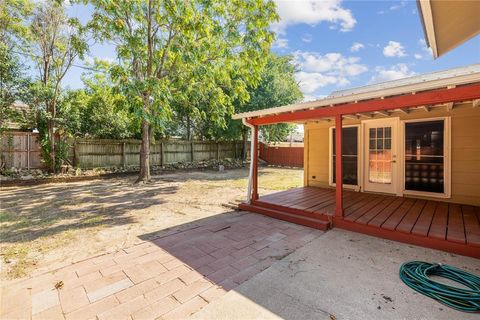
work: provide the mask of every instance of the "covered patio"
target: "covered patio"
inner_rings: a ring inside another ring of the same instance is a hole
[[[474,160],[477,153],[476,134],[477,130],[470,122],[480,115],[480,65],[465,67],[337,92],[320,100],[234,115],[252,130],[252,161],[247,201],[239,205],[241,209],[251,211],[323,230],[336,227],[398,241],[480,258],[480,196],[464,188],[463,184],[474,183],[465,175],[456,172],[466,170],[475,175],[480,169]],[[285,122],[303,124],[307,130],[312,128],[322,133],[306,137],[304,187],[261,197],[258,194],[258,126]],[[345,158],[345,127],[358,127],[354,144],[355,170]],[[468,139],[468,154],[450,157],[451,148],[464,150]],[[319,151],[317,146],[324,143],[330,131],[330,147]],[[441,131],[427,131],[425,127],[439,125]],[[334,154],[342,154],[342,161],[335,161]],[[415,123],[417,129],[410,129],[409,123]],[[315,171],[308,164],[315,160]],[[458,130],[451,129],[451,121]],[[315,158],[308,154],[315,151]],[[470,188],[478,189],[475,183]]]

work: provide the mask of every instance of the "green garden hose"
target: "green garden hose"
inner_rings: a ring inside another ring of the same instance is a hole
[[[403,264],[400,268],[399,273],[401,280],[407,285],[413,289],[446,305],[457,310],[467,312],[480,312],[480,277],[448,265],[444,265],[439,263],[435,264],[419,261],[412,261]],[[436,276],[446,278],[461,284],[467,288],[462,288],[448,285],[432,280],[430,276]]]

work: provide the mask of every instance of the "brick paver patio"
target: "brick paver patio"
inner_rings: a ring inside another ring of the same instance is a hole
[[[184,227],[182,231],[171,231],[166,235],[117,252],[94,257],[63,268],[2,287],[1,319],[141,319],[184,319],[227,292],[267,268],[274,262],[321,235],[321,231],[254,214],[243,213],[219,215]]]

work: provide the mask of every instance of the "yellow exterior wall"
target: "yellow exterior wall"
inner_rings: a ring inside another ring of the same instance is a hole
[[[391,117],[398,117],[402,120],[421,119],[440,117],[451,117],[451,180],[451,197],[447,199],[437,198],[433,199],[465,204],[480,205],[480,108],[473,108],[472,103],[456,106],[452,111],[446,111],[445,107],[436,108],[428,112],[417,110],[413,111],[408,114],[394,113]],[[334,121],[321,120],[317,122],[310,122],[305,125],[305,145],[304,184],[308,186],[329,186],[329,128],[334,126]],[[343,120],[344,125],[355,124],[360,124],[361,120]],[[375,116],[379,119],[386,117],[380,116]]]

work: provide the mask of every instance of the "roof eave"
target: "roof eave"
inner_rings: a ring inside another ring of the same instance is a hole
[[[421,16],[421,20],[426,41],[427,45],[432,49],[432,53],[434,58],[435,59],[439,57],[438,52],[435,33],[435,26],[434,26],[431,2],[430,0],[417,0],[417,6]]]
[[[480,82],[480,72],[474,72],[449,78],[445,78],[418,83],[409,84],[391,88],[383,89],[336,97],[327,97],[323,99],[314,101],[271,108],[243,113],[236,114],[231,117],[234,119],[253,118],[289,112],[293,112],[302,110],[313,109],[352,102],[391,96],[421,91],[432,90],[449,86],[457,86],[472,83]]]

